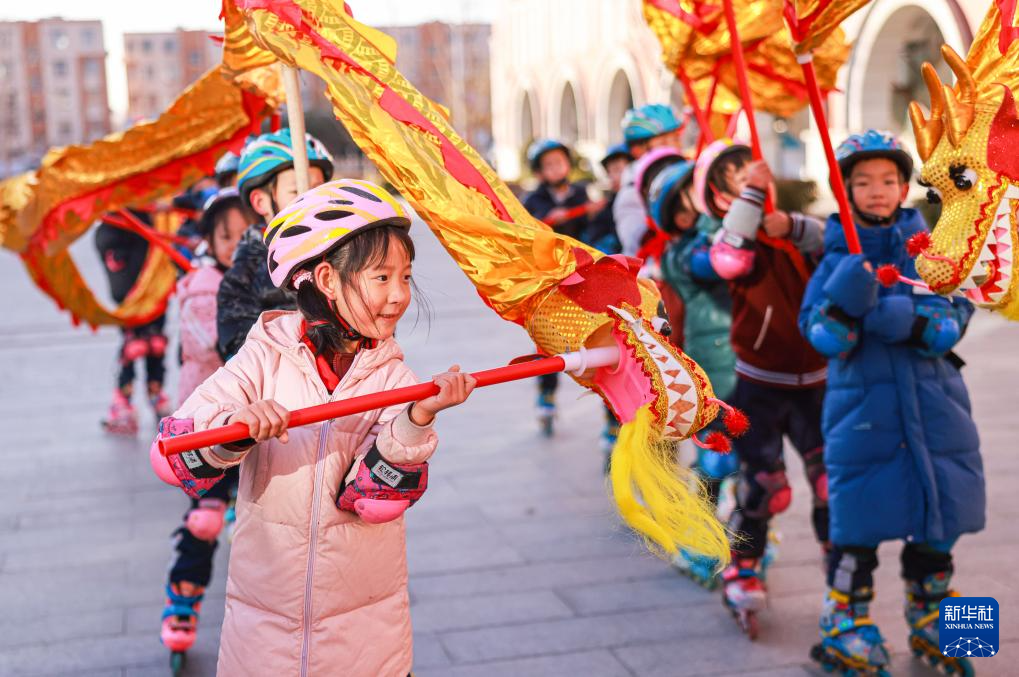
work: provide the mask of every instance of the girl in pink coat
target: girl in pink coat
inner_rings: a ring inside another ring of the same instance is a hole
[[[192,419],[196,431],[243,421],[252,437],[244,443],[204,449],[178,457],[193,479],[184,482],[185,489],[207,488],[224,469],[240,465],[236,528],[232,548],[218,666],[218,675],[333,675],[403,677],[412,669],[412,652],[403,513],[427,484],[427,461],[437,445],[432,423],[437,412],[464,402],[476,383],[456,366],[434,378],[440,394],[415,403],[286,430],[290,410],[416,383],[392,335],[410,300],[413,245],[408,235],[410,221],[404,208],[381,187],[362,181],[339,179],[305,193],[280,212],[267,228],[268,266],[274,284],[296,290],[298,311],[263,312],[239,353],[195,390],[172,419],[164,419],[160,433],[167,436],[182,419]]]
[[[230,187],[221,190],[207,202],[199,226],[207,251],[200,259],[201,265],[191,271],[179,281],[177,288],[180,310],[181,367],[178,385],[178,397],[182,401],[223,364],[216,350],[216,294],[241,236],[248,226],[237,189]],[[204,591],[212,576],[213,558],[224,523],[231,494],[236,488],[237,474],[235,469],[200,499],[193,498],[181,525],[172,536],[174,552],[166,584],[167,603],[164,609],[160,634],[161,641],[175,653],[184,653],[194,644],[197,628],[197,613]]]
[[[207,255],[200,258],[201,265],[188,273],[178,282],[177,293],[180,306],[180,328],[181,366],[178,384],[178,403],[182,402],[194,389],[224,363],[216,350],[216,295],[225,271],[230,267],[234,251],[248,224],[237,189],[233,187],[222,188],[206,205],[200,223],[200,233],[204,237]]]

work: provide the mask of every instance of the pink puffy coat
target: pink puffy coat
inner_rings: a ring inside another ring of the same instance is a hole
[[[356,456],[366,453],[375,441],[382,456],[395,463],[426,462],[438,442],[432,428],[415,426],[402,406],[293,429],[286,445],[273,440],[236,455],[220,447],[202,451],[210,463],[223,467],[241,463],[236,520],[217,673],[223,677],[255,675],[405,677],[412,668],[412,645],[403,518],[375,526],[335,507],[335,497]],[[330,396],[317,373],[311,351],[299,339],[302,317],[293,311],[263,312],[238,354],[196,389],[174,416],[194,419],[196,430],[222,425],[234,411],[247,404],[270,397],[290,410],[416,383],[394,339],[381,342],[375,349],[360,351],[335,391]]]
[[[213,265],[206,265],[191,271],[178,282],[177,291],[180,307],[180,334],[182,362],[178,385],[178,403],[187,398],[195,388],[223,364],[217,352],[216,303],[217,292],[224,274]]]

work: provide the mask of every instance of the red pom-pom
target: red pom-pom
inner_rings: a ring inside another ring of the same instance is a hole
[[[725,455],[731,451],[731,440],[721,432],[715,431],[707,435],[704,441],[704,447]]]
[[[891,287],[897,284],[900,279],[900,272],[897,267],[891,264],[886,264],[879,267],[876,272],[876,277],[880,284],[886,287]]]
[[[915,234],[908,239],[906,245],[906,249],[909,256],[914,258],[928,249],[931,245],[929,232],[922,231]]]
[[[735,408],[731,408],[724,414],[723,422],[729,434],[735,437],[739,437],[745,434],[749,430],[750,424],[748,417],[740,410]]]

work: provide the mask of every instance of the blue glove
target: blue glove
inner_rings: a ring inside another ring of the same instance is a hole
[[[691,276],[700,281],[717,281],[721,279],[718,274],[712,266],[710,259],[710,247],[706,245],[697,247],[690,253],[689,264],[689,268]]]
[[[953,311],[949,308],[936,306],[929,304],[917,305],[915,319],[912,329],[912,340],[919,353],[927,357],[941,357],[953,347],[961,337],[961,327]]]
[[[864,331],[875,336],[886,343],[901,343],[910,338],[915,319],[913,302],[912,297],[900,294],[880,297],[875,306],[863,317],[863,327]]]
[[[865,256],[857,254],[845,256],[836,266],[824,285],[823,290],[830,300],[852,318],[859,318],[866,314],[877,302],[878,284],[875,273],[864,268]]]
[[[818,353],[830,358],[845,358],[859,342],[858,322],[848,316],[838,307],[827,301],[811,309],[808,322],[807,339]]]

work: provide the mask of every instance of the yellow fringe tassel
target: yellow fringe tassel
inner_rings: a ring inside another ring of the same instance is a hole
[[[635,420],[622,426],[611,456],[610,480],[618,510],[625,523],[643,536],[648,548],[658,556],[673,557],[682,549],[717,559],[721,568],[729,563],[730,547],[726,530],[714,515],[714,507],[704,499],[703,487],[692,471],[677,463],[675,443],[656,438],[652,425],[653,415],[648,405],[638,410]]]

